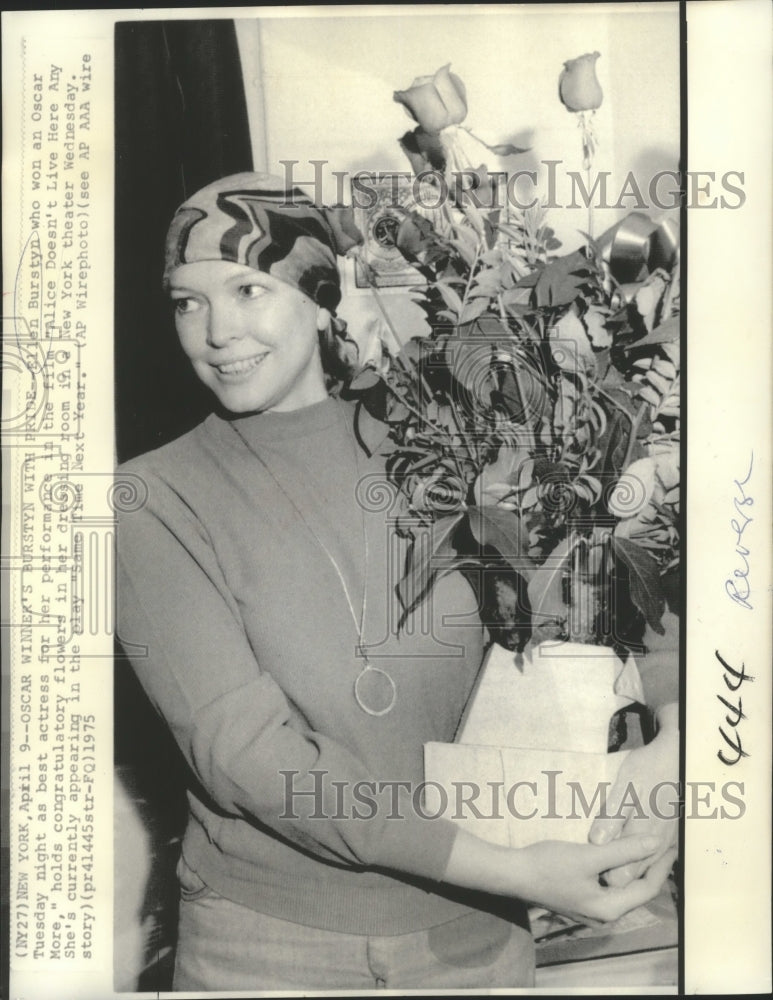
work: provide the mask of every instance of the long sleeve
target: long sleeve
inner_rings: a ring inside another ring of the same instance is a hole
[[[270,828],[283,838],[324,859],[348,865],[384,868],[435,879],[441,879],[456,831],[447,820],[424,819],[414,810],[413,789],[399,789],[390,781],[380,787],[379,780],[400,777],[387,771],[375,776],[352,747],[326,733],[313,731],[270,674],[262,669],[248,640],[238,600],[229,588],[211,538],[185,500],[166,482],[143,468],[150,498],[144,508],[121,518],[118,537],[118,634],[148,695],[168,725],[199,783],[223,814]],[[307,663],[296,668],[314,670],[315,649],[310,644]],[[363,722],[374,726],[374,739],[380,722],[366,717]]]

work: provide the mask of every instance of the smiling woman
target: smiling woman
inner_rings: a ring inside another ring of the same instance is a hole
[[[197,375],[228,412],[237,413],[260,410],[289,409],[317,402],[327,396],[320,348],[329,345],[332,316],[342,296],[336,264],[336,235],[326,219],[298,189],[286,189],[281,179],[266,175],[238,174],[210,184],[186,201],[176,212],[167,237],[164,284],[173,301],[178,338]]]
[[[327,396],[319,349],[319,333],[330,325],[330,313],[284,282],[245,266],[225,261],[201,261],[177,267],[171,278],[170,293],[175,309],[175,323],[182,347],[200,380],[211,389],[223,407],[233,413],[292,409],[318,402]]]

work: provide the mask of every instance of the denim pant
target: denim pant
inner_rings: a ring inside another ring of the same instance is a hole
[[[522,928],[490,913],[475,911],[434,928],[393,936],[372,936],[341,933],[304,926],[268,916],[221,897],[208,888],[183,862],[180,867],[181,891],[179,937],[173,989],[181,991],[292,990],[459,989],[529,988],[534,982],[534,951],[531,935]]]

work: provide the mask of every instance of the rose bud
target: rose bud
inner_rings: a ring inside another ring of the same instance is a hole
[[[596,75],[596,61],[600,55],[599,51],[585,54],[575,59],[566,61],[559,78],[559,96],[565,107],[571,112],[594,110],[601,106],[603,99],[603,94]]]
[[[407,90],[394,92],[394,100],[404,105],[408,112],[421,127],[428,132],[435,133],[449,126],[461,124],[467,114],[466,91],[463,83],[459,77],[450,72],[450,64],[439,69],[433,76],[418,77]]]

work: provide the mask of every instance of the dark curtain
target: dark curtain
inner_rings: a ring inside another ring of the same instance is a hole
[[[117,23],[115,39],[116,198],[115,211],[115,332],[117,453],[120,462],[163,444],[191,428],[209,412],[209,398],[191,371],[176,339],[170,308],[160,288],[164,237],[173,212],[186,197],[214,179],[253,168],[242,76],[234,24],[229,20],[190,21]]]
[[[253,168],[240,63],[233,21],[194,21],[118,23],[115,38],[115,379],[117,454],[121,462],[168,442],[198,423],[210,411],[210,399],[193,374],[178,344],[170,308],[161,290],[164,238],[171,216],[185,198],[207,183],[228,174]],[[152,709],[119,647],[114,674],[115,721],[114,732],[116,773],[140,816],[149,838],[152,868],[138,920],[142,921],[144,954],[137,971],[139,990],[170,990],[176,928],[177,894],[175,866],[186,813],[184,764],[169,733]],[[124,864],[120,836],[116,842],[116,866]]]

